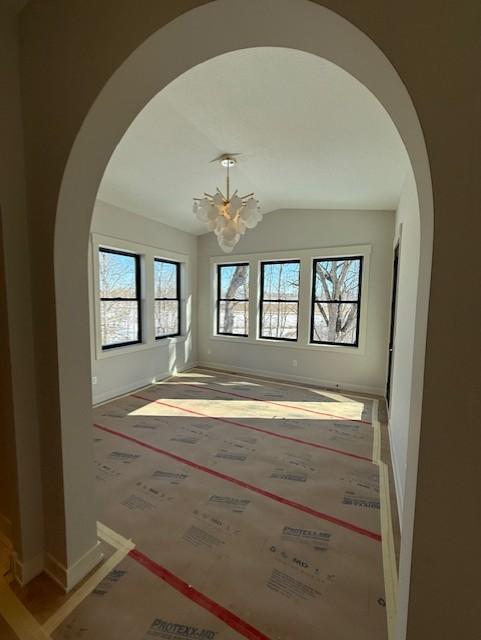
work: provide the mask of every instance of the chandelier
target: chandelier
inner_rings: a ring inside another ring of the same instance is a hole
[[[259,203],[254,197],[254,193],[250,193],[244,196],[239,196],[237,190],[230,196],[230,181],[229,172],[230,168],[236,165],[236,160],[228,153],[219,158],[220,164],[226,168],[226,189],[225,196],[218,187],[214,196],[204,192],[204,198],[194,198],[193,212],[200,221],[206,223],[208,230],[215,232],[220,248],[226,253],[230,253],[247,229],[253,229],[262,219],[262,214],[259,209]]]

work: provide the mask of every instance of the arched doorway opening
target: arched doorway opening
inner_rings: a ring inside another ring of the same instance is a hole
[[[68,462],[91,454],[90,436],[84,425],[90,422],[91,405],[88,308],[87,249],[92,211],[99,185],[111,154],[133,120],[151,98],[182,73],[204,61],[237,49],[266,46],[296,49],[319,56],[341,67],[371,91],[388,112],[404,143],[412,166],[419,210],[420,251],[413,355],[410,379],[409,433],[403,516],[403,544],[401,553],[398,626],[400,638],[406,621],[409,584],[411,539],[413,527],[417,460],[433,231],[433,207],[428,158],[419,120],[408,93],[397,73],[377,45],[351,24],[331,11],[307,1],[288,0],[276,4],[276,23],[272,24],[271,2],[252,2],[247,12],[245,1],[216,0],[176,19],[158,31],[131,55],[110,79],[90,110],[72,148],[62,183],[58,205],[55,240],[55,262],[60,400],[65,478],[64,484],[67,526],[67,543],[71,545],[74,562],[95,542],[95,512],[86,499],[82,513],[73,509],[69,496],[93,493],[93,481],[89,467],[76,464],[68,471]],[[212,39],[201,37],[212,24],[217,24],[217,37]]]

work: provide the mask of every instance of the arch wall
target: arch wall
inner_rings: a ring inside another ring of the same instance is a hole
[[[429,164],[421,126],[409,94],[394,68],[376,44],[350,23],[331,11],[306,0],[216,0],[176,18],[153,34],[127,58],[107,82],[85,118],[71,150],[62,181],[58,203],[55,232],[55,287],[58,347],[59,391],[66,518],[66,544],[69,550],[67,565],[78,563],[81,571],[96,561],[95,516],[90,498],[79,504],[78,495],[93,496],[93,479],[89,468],[78,461],[92,458],[90,435],[84,426],[90,423],[91,392],[90,381],[87,263],[87,249],[92,211],[98,187],[111,154],[132,121],[149,100],[179,75],[196,65],[213,57],[238,49],[263,46],[276,46],[302,50],[322,57],[341,67],[366,86],[378,99],[390,115],[406,147],[415,176],[420,214],[420,260],[416,316],[415,355],[413,364],[409,466],[406,486],[400,576],[399,607],[399,634],[405,623],[409,585],[411,537],[413,528],[418,443],[421,418],[422,393],[433,232],[433,203]],[[204,37],[215,24],[216,38]]]

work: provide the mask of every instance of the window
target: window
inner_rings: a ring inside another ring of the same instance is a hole
[[[248,312],[249,290],[249,263],[236,263],[238,264],[217,265],[217,333],[224,335],[248,336]]]
[[[104,248],[99,248],[99,281],[100,299],[101,341],[102,349],[107,349],[134,344],[141,342],[141,311],[140,288],[140,255]]]
[[[154,314],[155,328],[155,335],[156,339],[177,336],[181,334],[180,327],[180,263],[163,259],[155,258],[154,263],[154,280],[155,302]]]
[[[357,347],[359,340],[359,326],[361,289],[363,257],[348,257],[344,258],[314,259],[313,266],[312,307],[311,318],[311,342],[316,343]]]
[[[267,262],[261,262],[261,276],[260,281],[261,285],[260,302],[260,338],[297,341],[298,331],[299,291],[300,260],[285,260],[287,261]]]

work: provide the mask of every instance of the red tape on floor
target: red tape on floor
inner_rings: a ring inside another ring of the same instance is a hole
[[[275,501],[320,519],[326,521],[372,539],[379,542],[381,541],[381,535],[372,531],[363,528],[353,523],[319,511],[310,507],[275,494],[239,479],[195,462],[131,436],[117,431],[108,427],[94,423],[94,427],[103,431],[119,437],[160,454],[161,454],[193,468],[251,491]]]
[[[365,461],[372,463],[372,458],[370,458],[324,445],[285,435],[236,421],[221,417],[214,416],[201,412],[163,401],[163,400],[154,399],[138,394],[131,394],[132,397],[171,408],[202,417],[258,432],[274,437],[313,447],[333,453]]]
[[[241,635],[251,640],[269,640],[269,637],[264,634],[229,610],[199,591],[161,565],[156,562],[136,549],[129,552],[129,556],[162,580],[195,603],[208,611],[221,620]]]
[[[278,401],[269,400],[262,398],[258,398],[235,392],[218,389],[207,386],[202,383],[198,384],[184,383],[180,383],[181,385],[199,389],[205,389],[220,393],[254,401],[258,402],[262,402],[276,406],[280,406],[292,409],[335,418],[341,420],[366,424],[371,426],[372,422],[360,419],[350,418],[303,407],[292,405]],[[167,382],[162,384],[179,384],[177,383],[171,383]]]

